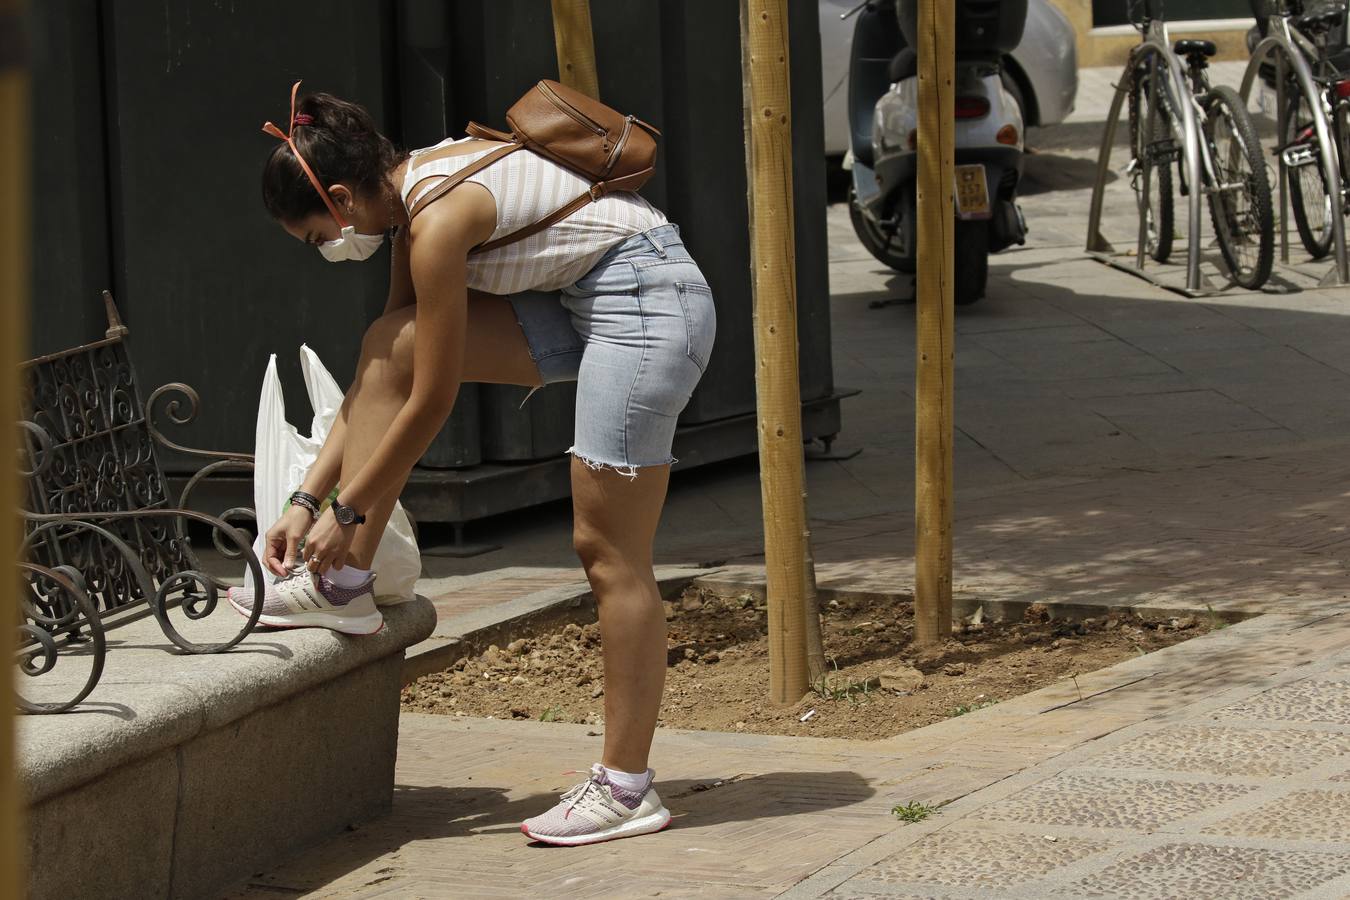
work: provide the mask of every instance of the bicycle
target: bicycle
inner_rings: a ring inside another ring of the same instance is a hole
[[[1160,30],[1161,40],[1186,61],[1184,86],[1175,85],[1156,52],[1131,69],[1129,99],[1131,160],[1129,169],[1146,237],[1146,252],[1161,263],[1170,257],[1174,233],[1172,166],[1176,163],[1180,194],[1187,197],[1190,189],[1181,160],[1185,138],[1181,103],[1192,103],[1199,132],[1196,138],[1201,164],[1201,191],[1207,199],[1220,252],[1235,284],[1255,291],[1269,279],[1274,257],[1274,230],[1271,188],[1256,129],[1243,101],[1233,88],[1210,85],[1207,74],[1208,60],[1217,51],[1213,41],[1190,39],[1168,42],[1159,0],[1131,0],[1131,19],[1145,37]]]
[[[1350,63],[1350,54],[1344,47],[1333,53],[1329,44],[1330,35],[1345,21],[1345,7],[1329,8],[1307,15],[1300,0],[1291,0],[1276,12],[1288,19],[1290,36],[1311,67],[1318,95],[1310,99],[1301,89],[1297,80],[1290,76],[1278,154],[1290,185],[1290,202],[1297,231],[1305,249],[1313,259],[1321,259],[1331,252],[1333,240],[1332,211],[1338,204],[1340,216],[1350,215],[1350,76],[1335,65]],[[1334,205],[1313,119],[1312,102],[1320,104],[1327,117],[1340,177],[1340,203]]]

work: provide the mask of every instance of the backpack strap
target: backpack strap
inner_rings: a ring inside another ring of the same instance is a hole
[[[472,137],[480,139],[497,141],[509,143],[517,141],[514,135],[470,121],[466,127],[466,133]]]
[[[648,178],[652,170],[648,169],[633,175],[596,183],[588,191],[554,212],[540,220],[502,237],[485,243],[473,249],[472,253],[487,252],[527,238],[554,225],[570,216],[592,202],[597,201],[607,194],[633,190]],[[637,183],[630,187],[631,182]]]
[[[524,144],[511,143],[494,150],[446,177],[441,183],[431,189],[413,204],[409,211],[410,222],[431,203],[443,196],[466,179],[515,151],[522,149]]]
[[[576,212],[603,195],[603,184],[598,184],[589,191],[579,196],[564,206],[540,220],[494,240],[489,241],[473,249],[472,253],[487,252],[527,238],[554,225]]]

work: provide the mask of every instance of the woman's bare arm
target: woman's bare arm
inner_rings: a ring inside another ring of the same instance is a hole
[[[300,490],[313,495],[321,501],[338,485],[344,449],[347,421],[347,405],[345,400],[314,463],[307,472],[302,484]]]
[[[387,302],[384,311],[386,315],[396,310],[416,303],[416,294],[411,276],[410,265],[409,239],[410,226],[403,226],[395,229],[391,243],[391,263],[390,284]]]
[[[344,451],[347,416],[347,405],[345,401],[313,465],[308,472],[300,489],[323,500],[338,484]],[[417,302],[410,271],[408,226],[395,229],[391,244],[391,267],[389,292],[384,315]]]
[[[342,486],[342,502],[363,512],[398,485],[424,453],[450,414],[462,380],[468,301],[466,280],[468,252],[490,237],[496,225],[496,210],[492,195],[478,185],[466,185],[442,198],[419,217],[409,233],[409,263],[417,304],[414,349],[414,376],[410,397],[367,462],[349,484]]]

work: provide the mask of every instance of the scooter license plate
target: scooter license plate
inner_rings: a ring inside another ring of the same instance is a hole
[[[957,216],[961,218],[987,218],[990,214],[990,208],[985,167],[979,164],[959,165],[955,167],[955,192]]]

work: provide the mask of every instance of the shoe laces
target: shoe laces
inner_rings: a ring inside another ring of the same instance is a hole
[[[306,562],[302,559],[298,559],[288,570],[288,574],[278,579],[278,583],[298,578],[307,575],[312,575]]]
[[[601,764],[597,763],[592,765],[587,779],[571,788],[560,797],[561,801],[568,805],[563,818],[569,817],[572,810],[590,798],[593,792],[600,792],[600,786],[604,783],[604,770]]]

